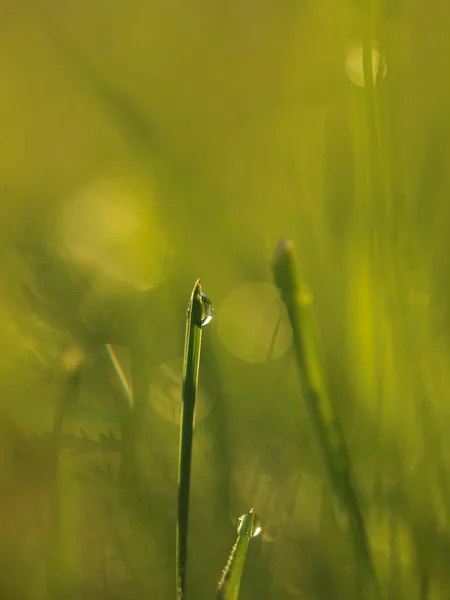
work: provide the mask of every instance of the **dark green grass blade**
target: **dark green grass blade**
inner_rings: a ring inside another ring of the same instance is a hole
[[[248,547],[250,540],[255,533],[258,518],[255,514],[253,509],[252,509],[240,519],[237,538],[235,543],[232,548],[227,562],[218,585],[217,590],[216,600],[237,600],[244,568]]]
[[[176,555],[177,599],[182,600],[185,596],[186,569],[187,555],[188,517],[192,449],[196,395],[197,391],[202,335],[202,306],[201,285],[199,279],[195,285],[190,299],[187,316],[183,372],[182,406],[179,455],[178,492],[177,546]]]
[[[311,303],[312,297],[304,281],[297,282],[297,271],[291,242],[282,241],[276,251],[273,263],[273,271],[276,284],[280,291],[281,298],[285,302],[293,331],[293,343],[302,392],[309,411],[335,492],[347,513],[362,586],[371,598],[381,598],[381,592],[371,553],[365,525],[353,478],[352,468],[347,446],[334,405],[328,395],[320,362],[318,335]]]

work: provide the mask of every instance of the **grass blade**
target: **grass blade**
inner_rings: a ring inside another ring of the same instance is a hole
[[[236,541],[231,551],[217,588],[216,600],[237,600],[242,576],[245,564],[248,546],[251,538],[256,536],[262,530],[259,524],[259,520],[253,509],[239,518],[238,533]]]
[[[370,593],[370,598],[381,598],[381,591],[373,562],[367,533],[354,481],[350,458],[345,438],[334,406],[327,392],[320,360],[318,337],[312,306],[312,297],[304,280],[297,281],[297,271],[291,242],[282,241],[276,251],[273,262],[273,274],[282,299],[286,305],[293,332],[293,343],[302,392],[316,432],[334,490],[347,513],[356,558],[360,571],[362,587],[365,593]]]
[[[47,585],[47,592],[50,600],[55,600],[63,595],[65,583],[64,564],[61,531],[61,513],[60,464],[61,442],[63,434],[64,419],[70,406],[76,405],[79,396],[81,371],[85,357],[81,349],[74,345],[66,350],[62,358],[62,362],[64,377],[64,385],[61,396],[58,400],[53,417],[52,438],[53,445],[52,450],[52,472],[50,502],[50,514],[49,533],[46,559],[48,572]]]
[[[187,314],[183,372],[182,404],[179,455],[178,490],[177,548],[176,553],[177,596],[178,600],[184,600],[185,594],[188,524],[189,497],[194,420],[202,337],[203,296],[199,279],[195,284],[190,299]]]

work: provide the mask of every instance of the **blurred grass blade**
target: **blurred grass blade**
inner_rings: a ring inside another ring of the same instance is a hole
[[[48,572],[47,583],[48,600],[56,600],[64,594],[64,563],[62,555],[61,506],[60,463],[61,444],[64,422],[69,407],[76,405],[79,398],[82,366],[85,358],[84,354],[78,346],[73,345],[66,350],[62,357],[64,373],[62,393],[57,403],[53,417],[52,438],[52,471],[50,501],[50,517],[46,559]]]
[[[178,483],[178,506],[176,564],[177,584],[177,600],[182,600],[185,596],[186,566],[187,556],[188,517],[192,449],[196,395],[197,389],[202,337],[202,326],[203,300],[200,279],[195,284],[190,299],[187,314],[183,372],[182,406],[180,436]]]
[[[86,82],[99,102],[101,108],[112,120],[116,124],[120,125],[120,131],[129,142],[129,146],[139,152],[148,152],[152,154],[161,150],[162,141],[160,135],[138,108],[119,87],[110,82],[83,54],[82,50],[63,23],[59,21],[45,5],[35,1],[24,0],[23,4],[28,13],[32,13],[36,23],[40,25],[43,31],[58,53],[59,57],[65,61],[80,78]]]
[[[259,523],[259,519],[252,508],[249,512],[240,517],[238,524],[238,533],[236,541],[231,551],[217,588],[216,600],[237,600],[245,563],[249,542],[251,538],[257,536],[261,530]]]
[[[123,395],[129,407],[133,409],[134,403],[132,389],[131,385],[126,375],[122,365],[118,356],[112,344],[109,343],[104,345],[106,354],[112,366]]]
[[[297,275],[292,242],[282,241],[276,250],[273,262],[273,274],[282,299],[286,305],[293,332],[293,344],[302,391],[323,454],[331,481],[338,498],[347,514],[351,531],[356,559],[359,564],[363,590],[371,597],[381,598],[381,591],[373,561],[363,516],[355,486],[349,453],[336,410],[327,392],[321,365],[318,339],[318,333],[312,308],[312,296],[305,282],[301,280],[299,285],[297,281]]]

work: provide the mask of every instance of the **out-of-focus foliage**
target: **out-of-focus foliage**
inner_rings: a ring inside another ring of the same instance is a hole
[[[217,312],[204,337],[198,418],[195,434],[190,525],[188,595],[211,599],[235,533],[235,519],[254,505],[264,531],[250,546],[240,594],[242,600],[358,598],[358,579],[344,513],[331,490],[313,430],[302,401],[290,350],[291,339],[284,309],[271,288],[270,257],[279,237],[292,238],[314,295],[329,384],[348,443],[379,578],[388,598],[445,598],[450,588],[448,561],[450,553],[449,416],[448,231],[449,227],[450,7],[444,2],[294,2],[287,0],[196,2],[2,0],[0,7],[0,63],[3,82],[0,100],[0,279],[2,348],[0,355],[0,597],[6,600],[169,598],[175,595],[175,527],[179,410],[186,297],[198,276]],[[130,407],[105,344],[111,344],[136,398],[135,408]],[[373,61],[377,75],[374,87],[367,76]]]

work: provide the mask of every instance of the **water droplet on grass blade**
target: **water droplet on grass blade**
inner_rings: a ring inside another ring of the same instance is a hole
[[[201,291],[202,302],[202,306],[201,325],[203,327],[207,325],[212,319],[214,315],[214,309],[211,302],[207,296]]]
[[[257,536],[262,531],[261,522],[258,516],[255,514],[253,508],[249,512],[244,514],[238,519],[237,530],[239,536],[244,536],[249,533],[252,538]]]
[[[214,315],[214,309],[211,302],[207,296],[201,291],[201,309],[200,326],[203,327],[210,323]],[[189,305],[185,312],[188,317],[191,309]]]

